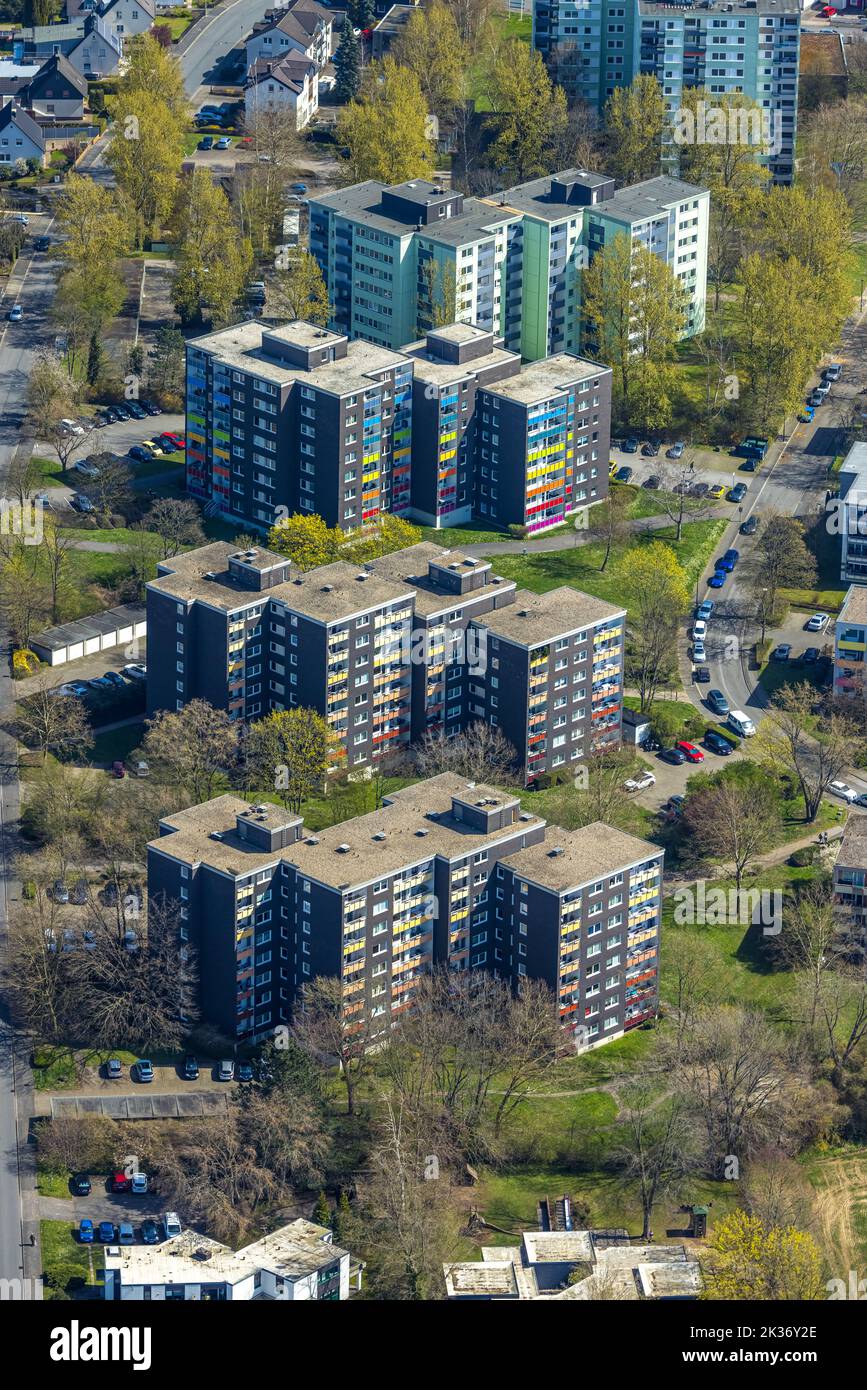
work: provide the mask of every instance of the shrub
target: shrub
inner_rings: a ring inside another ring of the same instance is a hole
[[[723,737],[734,748],[739,748],[741,745],[741,739],[731,731],[728,727],[723,724],[706,725],[706,732],[713,732]]]
[[[33,674],[38,669],[39,659],[32,650],[25,648],[13,650],[12,667],[13,679],[23,679]]]
[[[807,846],[793,852],[789,857],[787,862],[790,867],[807,867],[812,866],[815,860],[815,846]]]

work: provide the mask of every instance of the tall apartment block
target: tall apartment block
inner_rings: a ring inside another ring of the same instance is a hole
[[[832,506],[836,512],[836,527],[841,539],[841,580],[859,585],[867,581],[867,443],[855,442],[849,450],[838,473],[838,498],[829,500],[829,511]]]
[[[300,989],[317,975],[341,978],[346,1016],[382,1029],[411,1005],[420,980],[435,965],[461,971],[484,968],[510,980],[542,979],[554,993],[563,1025],[582,1028],[581,1041],[590,1047],[615,1038],[653,1015],[656,1009],[662,862],[662,850],[600,822],[569,833],[548,825],[503,791],[445,774],[394,792],[377,811],[310,835],[300,819],[272,805],[251,805],[231,795],[222,796],[162,820],[159,838],[148,845],[148,892],[179,909],[182,938],[193,943],[198,953],[202,1010],[207,1020],[235,1039],[264,1035],[290,1019]]]
[[[397,352],[297,321],[275,329],[251,321],[192,341],[187,348],[187,488],[206,508],[255,530],[296,511],[321,515],[329,524],[355,531],[387,512],[412,516],[435,526],[455,524],[474,516],[535,531],[564,521],[606,496],[612,371],[584,358],[563,354],[524,367],[491,331],[461,323],[428,332],[427,339]]]
[[[867,816],[853,813],[848,817],[833,872],[833,883],[834,899],[842,913],[848,920],[844,925],[862,935],[867,927],[867,843]]]
[[[679,110],[684,88],[704,88],[711,104],[714,97],[743,92],[766,114],[772,150],[764,157],[775,183],[791,183],[794,171],[800,38],[800,0],[672,0],[668,3],[641,0],[533,0],[533,39],[554,77],[570,94],[601,111],[615,87],[629,85],[638,74],[651,74],[659,80],[670,114]],[[677,172],[677,145],[668,141],[666,163]]]
[[[188,492],[205,504],[205,510],[257,528],[270,528],[280,513],[307,512],[322,515],[329,524],[351,529],[376,519],[382,510],[402,514],[409,507],[412,369],[403,355],[298,321],[273,328],[251,320],[191,341],[187,346],[186,389],[186,482]]]
[[[428,332],[424,341],[404,349],[414,362],[411,515],[436,527],[463,524],[475,517],[534,532],[569,519],[607,495],[612,370],[580,357],[562,354],[522,367],[518,354],[507,352],[491,332],[470,325],[456,324]]]
[[[473,324],[503,337],[505,348],[531,361],[581,348],[581,277],[592,251],[593,228],[610,224],[647,241],[689,288],[691,306],[687,333],[698,333],[703,326],[706,286],[708,191],[674,179],[654,179],[617,192],[610,176],[573,169],[515,186],[492,198],[471,198],[428,181],[416,180],[391,187],[369,181],[310,199],[310,249],[320,264],[334,308],[333,329],[354,338],[365,338],[384,347],[398,348],[443,321]],[[690,261],[683,260],[686,224],[690,225]]]
[[[865,684],[865,655],[867,651],[867,585],[850,585],[835,622],[834,650],[833,691],[835,696],[852,696],[857,694],[863,699],[867,698],[867,688]]]
[[[501,730],[513,745],[528,780],[578,761],[602,744],[620,739],[624,610],[566,586],[537,596],[494,574],[490,562],[425,542],[371,562],[362,569],[340,561],[301,574],[283,557],[264,550],[237,551],[221,541],[159,563],[157,579],[148,584],[148,713],[180,709],[192,699],[201,698],[239,720],[253,720],[289,707],[313,708],[329,720],[349,769],[363,767],[434,730],[452,736],[480,718]]]

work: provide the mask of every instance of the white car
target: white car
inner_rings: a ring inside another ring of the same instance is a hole
[[[183,1229],[179,1216],[173,1212],[166,1212],[163,1218],[163,1223],[167,1239],[180,1235]]]
[[[146,1174],[138,1172],[133,1175],[131,1183],[131,1191],[133,1195],[145,1195],[148,1191],[148,1179]]]
[[[705,646],[703,640],[694,640],[692,652],[694,662],[702,662],[706,660],[706,655]]]
[[[90,478],[97,478],[99,475],[99,469],[94,465],[84,460],[79,460],[73,464],[73,469],[83,475]]]
[[[819,632],[824,630],[829,620],[829,615],[822,612],[817,612],[808,619],[805,625],[805,630],[812,632]]]
[[[695,621],[692,631],[692,637],[693,641],[703,641],[707,633],[707,622],[701,618]]]
[[[27,215],[19,212],[12,217],[13,221],[25,226],[29,225],[29,219]]]
[[[644,790],[656,784],[656,778],[652,771],[647,770],[635,777],[628,779],[624,784],[624,789],[628,791],[633,792]]]
[[[66,434],[81,435],[85,433],[83,426],[77,421],[67,418],[62,418],[59,423],[62,432]]]
[[[146,680],[146,665],[143,663],[128,663],[122,669],[122,673],[128,678],[132,680]]]
[[[849,785],[842,781],[837,780],[830,783],[828,789],[829,793],[839,797],[849,804],[856,802],[858,795]]]

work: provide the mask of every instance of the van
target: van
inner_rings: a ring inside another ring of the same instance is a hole
[[[727,722],[727,727],[733,732],[743,737],[749,737],[755,734],[756,730],[753,721],[741,711],[735,710],[729,712]]]

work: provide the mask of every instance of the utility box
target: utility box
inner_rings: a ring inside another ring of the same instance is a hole
[[[707,1231],[708,1207],[695,1205],[690,1208],[690,1234],[696,1238],[705,1238]]]

